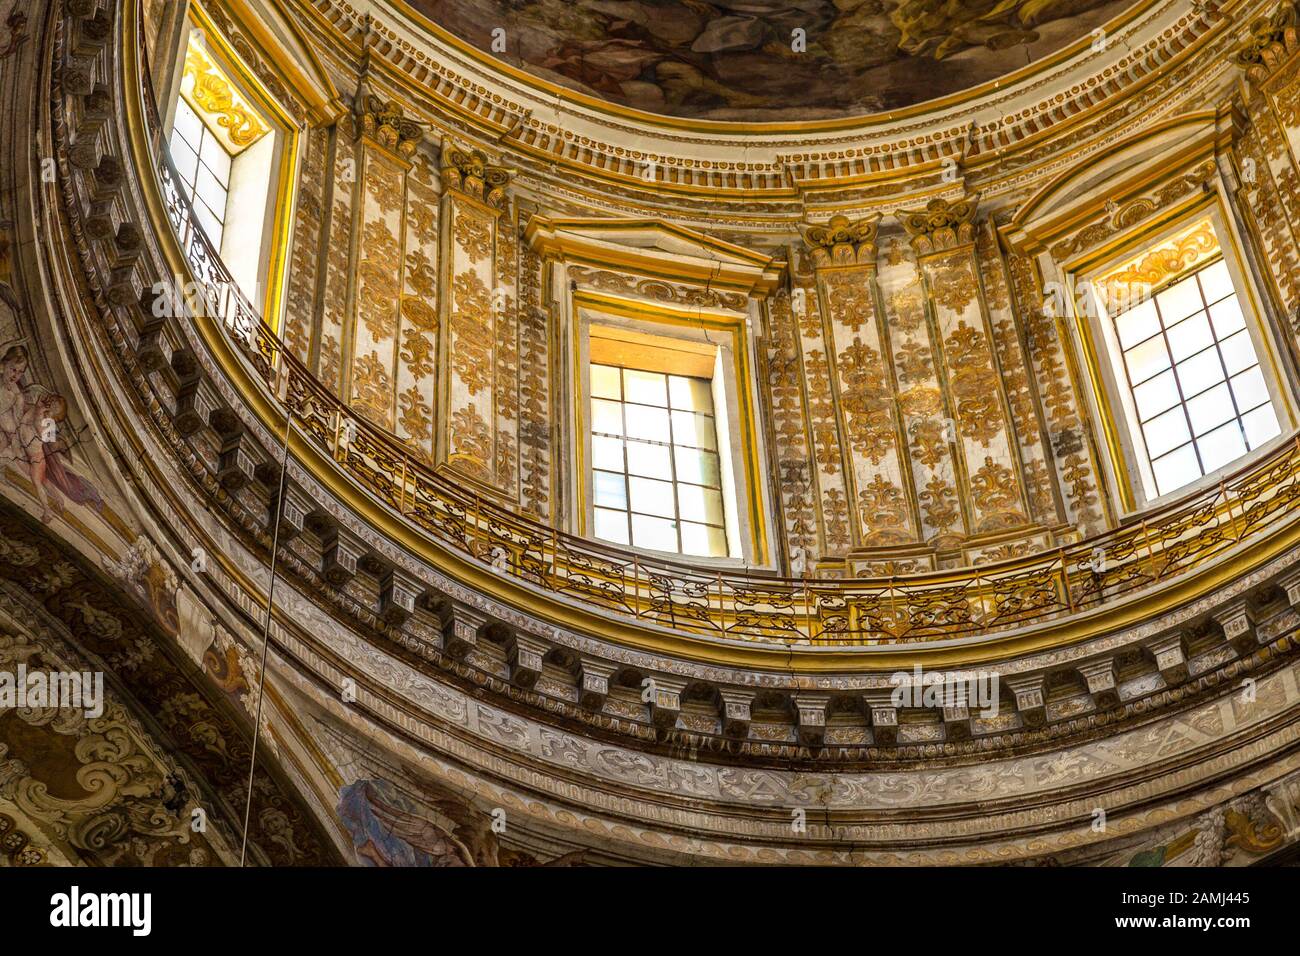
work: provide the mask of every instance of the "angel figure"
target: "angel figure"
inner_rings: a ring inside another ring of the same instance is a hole
[[[38,384],[24,385],[23,380],[29,368],[29,358],[25,346],[15,345],[10,347],[0,359],[0,477],[11,464],[29,477],[42,510],[41,519],[47,523],[66,509],[65,499],[100,513],[105,505],[95,486],[65,464],[67,445],[60,430],[67,417],[67,403],[63,397]]]

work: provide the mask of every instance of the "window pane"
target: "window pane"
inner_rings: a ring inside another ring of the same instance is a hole
[[[1229,375],[1233,375],[1258,364],[1255,350],[1248,331],[1242,330],[1222,342],[1220,346],[1223,354],[1223,360]]]
[[[673,478],[670,447],[665,445],[655,445],[630,441],[627,444],[628,472],[634,475],[669,480]]]
[[[224,221],[227,197],[226,191],[207,168],[206,166],[200,165],[196,182],[196,192],[198,196],[218,217]]]
[[[1157,457],[1189,440],[1191,436],[1188,431],[1185,413],[1180,406],[1159,416],[1142,427],[1146,439],[1148,454],[1153,458]]]
[[[618,402],[599,399],[592,399],[592,431],[612,435],[623,435],[623,406]]]
[[[683,520],[723,525],[723,505],[720,491],[693,485],[681,484],[678,488],[679,515]]]
[[[204,139],[200,152],[200,159],[211,171],[217,180],[225,187],[229,185],[229,178],[232,161],[230,156],[215,137],[208,133]]]
[[[192,192],[193,184],[197,173],[198,159],[194,150],[178,135],[174,133],[169,145],[170,154],[177,171],[188,191]]]
[[[1252,449],[1279,435],[1281,430],[1266,387],[1266,381],[1225,261],[1221,260],[1199,270],[1156,296],[1154,303],[1136,307],[1132,315],[1118,314],[1113,321],[1124,355],[1133,402],[1159,494],[1165,495],[1196,481],[1204,474],[1225,468]]]
[[[604,539],[655,550],[712,556],[728,554],[715,421],[712,414],[711,387],[709,380],[596,364],[590,365],[593,510],[597,535]],[[683,545],[682,526],[688,526],[689,544]]]
[[[201,227],[215,246],[219,247],[223,232],[222,221],[202,202],[194,202],[195,217]]]
[[[725,555],[727,551],[725,533],[721,528],[711,527],[699,524],[683,523],[682,528],[682,553],[715,556]]]
[[[593,466],[598,469],[621,472],[624,470],[623,443],[620,439],[592,436]]]
[[[598,538],[621,544],[629,544],[628,517],[625,512],[608,510],[601,508],[595,508],[595,533]]]
[[[1232,389],[1235,396],[1239,410],[1243,412],[1254,408],[1268,401],[1268,393],[1262,372],[1258,366],[1232,379]]]
[[[1159,319],[1152,301],[1147,300],[1116,318],[1116,325],[1121,347],[1127,349],[1149,338],[1160,331]]]
[[[1216,335],[1221,341],[1233,333],[1245,327],[1245,320],[1237,297],[1233,297],[1210,307],[1210,313]]]
[[[1184,396],[1189,398],[1211,387],[1224,379],[1224,372],[1216,349],[1211,348],[1177,365],[1178,377]]]
[[[678,445],[683,445],[716,450],[716,431],[713,417],[689,411],[672,411],[672,422],[673,442]]]
[[[713,408],[710,383],[703,379],[672,376],[670,380],[671,406],[676,409],[711,412]]]
[[[173,135],[179,134],[191,146],[191,151],[197,153],[204,131],[202,122],[185,99],[178,99],[173,128]]]
[[[1194,450],[1190,444],[1152,462],[1159,495],[1167,494],[1201,477],[1201,473]]]
[[[1180,361],[1210,346],[1214,340],[1208,319],[1204,311],[1180,322],[1168,330],[1169,345],[1175,361]]]
[[[676,461],[677,477],[679,481],[718,487],[720,483],[719,461],[716,453],[687,448],[676,448]]]
[[[1156,301],[1166,327],[1170,326],[1203,307],[1200,290],[1194,275],[1177,283],[1157,295]]]
[[[628,436],[666,444],[671,441],[668,412],[664,409],[629,404],[624,406],[626,411]]]
[[[1177,404],[1180,400],[1174,373],[1170,370],[1133,389],[1134,396],[1140,420],[1145,421]]]
[[[665,519],[633,514],[632,519],[632,543],[638,547],[674,552],[678,550],[678,541],[675,522]]]
[[[1217,470],[1245,454],[1246,448],[1240,426],[1235,420],[1198,439],[1196,443],[1201,456],[1202,463],[1207,473]]]
[[[1214,303],[1234,292],[1226,261],[1222,260],[1200,272],[1199,275],[1206,302]]]
[[[1188,415],[1191,420],[1194,434],[1199,436],[1233,418],[1236,415],[1226,381],[1186,403]]]
[[[676,516],[672,482],[632,477],[629,481],[632,511],[646,514],[672,518]]]
[[[624,369],[624,384],[625,388],[624,401],[665,407],[667,403],[665,379],[664,374],[628,369]]]
[[[617,400],[621,399],[620,378],[620,370],[615,367],[592,364],[590,368],[590,380],[592,396]]]
[[[1135,384],[1140,383],[1164,370],[1170,366],[1170,359],[1163,337],[1157,336],[1137,346],[1125,354],[1131,381]]]
[[[595,471],[593,475],[594,500],[596,505],[620,509],[627,509],[627,496],[624,476],[620,474],[600,471]]]
[[[1278,436],[1281,432],[1277,419],[1270,403],[1243,415],[1242,420],[1248,443],[1251,449],[1257,448],[1268,441]]]

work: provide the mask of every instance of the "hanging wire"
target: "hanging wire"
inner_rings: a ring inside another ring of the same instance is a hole
[[[285,408],[286,421],[282,438],[283,450],[275,512],[275,523],[273,531],[266,615],[262,635],[262,646],[258,680],[258,694],[251,752],[240,856],[240,867],[245,866],[251,817],[251,809],[258,744],[260,738],[261,720],[265,690],[265,681],[269,648],[269,638],[277,573],[278,544],[283,512],[289,450],[288,440],[293,418],[293,414],[286,399]]]

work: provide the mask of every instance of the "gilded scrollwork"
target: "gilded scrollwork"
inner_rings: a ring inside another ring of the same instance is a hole
[[[1014,473],[1009,467],[986,456],[980,469],[971,476],[972,497],[982,516],[978,526],[979,531],[990,531],[1011,528],[1024,524],[1026,520],[1020,505],[1018,486]]]
[[[489,291],[476,271],[467,271],[459,274],[453,279],[453,312],[451,317],[452,345],[450,360],[452,367],[472,397],[491,386],[493,373],[492,353],[493,347]]]
[[[877,474],[871,482],[859,491],[859,512],[864,530],[863,543],[869,546],[889,546],[914,540],[910,528],[910,515],[906,498],[901,488]]]
[[[187,47],[184,68],[184,79],[190,83],[189,94],[201,113],[213,116],[233,146],[241,150],[251,145],[270,132],[270,128],[257,112],[234,89],[229,80],[217,67],[202,46],[192,41]]]
[[[353,406],[375,424],[388,428],[392,427],[392,380],[390,370],[374,350],[355,360],[353,374]]]
[[[959,255],[933,263],[929,271],[931,292],[935,302],[940,306],[958,314],[962,313],[980,296],[970,257],[966,255]]]
[[[841,384],[840,402],[847,416],[852,450],[877,465],[895,445],[893,406],[894,399],[883,360],[879,353],[855,337],[851,345],[840,353],[838,361]]]
[[[984,333],[961,320],[943,343],[950,371],[950,390],[955,401],[960,432],[986,448],[1005,427],[1000,406],[1000,388]]]
[[[477,262],[486,258],[491,250],[491,229],[489,223],[483,218],[462,214],[455,217],[453,236],[457,244],[461,247],[472,262]]]
[[[1151,290],[1219,252],[1220,245],[1212,223],[1207,219],[1166,242],[1144,251],[1140,257],[1103,276],[1098,282],[1105,291],[1105,301],[1109,303],[1134,303],[1149,295]]]

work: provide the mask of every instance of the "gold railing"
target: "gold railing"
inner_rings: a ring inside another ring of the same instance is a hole
[[[392,434],[376,428],[327,389],[283,344],[241,292],[195,219],[165,150],[149,84],[140,84],[159,183],[169,217],[201,293],[204,314],[217,318],[227,337],[309,437],[358,484],[442,545],[531,587],[630,619],[698,634],[771,643],[854,645],[925,642],[992,633],[1077,613],[1187,575],[1244,542],[1286,525],[1300,495],[1300,439],[1283,445],[1263,461],[1209,489],[1147,517],[1076,544],[997,565],[884,579],[790,579],[766,573],[728,570],[702,573],[683,563],[661,560],[570,535],[516,514],[437,473]]]

